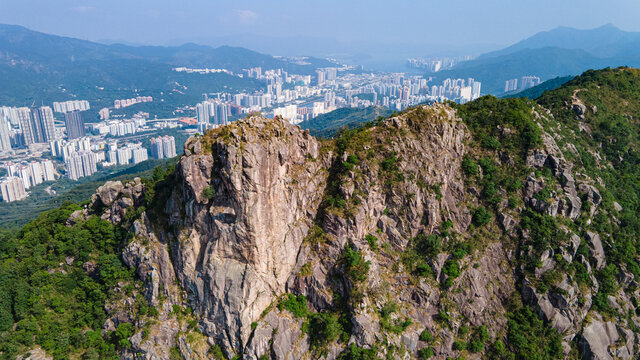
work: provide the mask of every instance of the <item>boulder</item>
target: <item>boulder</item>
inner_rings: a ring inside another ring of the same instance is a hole
[[[594,318],[583,330],[578,342],[578,348],[583,355],[583,359],[594,360],[613,360],[613,358],[609,352],[609,347],[617,342],[619,338],[619,335],[616,326],[613,322],[605,322],[600,319]]]
[[[591,255],[592,259],[595,263],[595,269],[599,270],[605,266],[606,256],[602,245],[601,240],[599,235],[588,230],[587,234],[587,238],[591,251]]]
[[[92,199],[92,204],[95,204],[98,199],[103,206],[108,207],[115,201],[122,191],[124,187],[121,181],[107,181],[106,183],[98,188],[96,193]]]

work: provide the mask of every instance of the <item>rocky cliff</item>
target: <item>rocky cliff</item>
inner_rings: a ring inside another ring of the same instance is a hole
[[[115,330],[120,323],[134,323],[136,330],[122,353],[124,358],[364,359],[387,358],[541,358],[630,359],[638,355],[638,290],[635,278],[640,272],[635,245],[638,233],[635,170],[625,165],[639,160],[637,138],[614,133],[616,126],[637,129],[638,108],[628,94],[618,92],[615,99],[603,98],[606,81],[595,82],[587,74],[537,102],[484,98],[470,104],[419,106],[353,130],[345,130],[333,140],[319,140],[284,120],[253,116],[189,139],[174,172],[151,187],[138,180],[125,184],[111,181],[100,188],[87,209],[75,211],[67,221],[68,227],[95,213],[113,223],[126,225],[129,234],[121,256],[141,281],[132,291],[120,283],[122,297],[107,304],[109,316],[104,331]],[[612,77],[633,76],[633,86],[640,88],[640,77],[630,69],[619,69],[604,73]],[[159,313],[152,319],[134,309],[142,298]]]

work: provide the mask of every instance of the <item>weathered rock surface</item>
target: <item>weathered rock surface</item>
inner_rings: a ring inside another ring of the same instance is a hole
[[[186,359],[206,359],[208,345],[217,344],[228,357],[287,359],[306,358],[313,350],[309,334],[302,331],[305,321],[274,305],[285,292],[306,296],[311,312],[333,312],[338,300],[342,310],[348,309],[351,338],[332,342],[323,349],[321,358],[334,360],[349,343],[364,347],[385,343],[400,352],[379,355],[400,358],[415,357],[419,349],[431,345],[438,360],[462,354],[452,348],[462,326],[487,326],[492,340],[504,336],[507,324],[505,305],[518,287],[525,302],[533,307],[545,322],[562,334],[565,357],[577,346],[586,359],[628,358],[635,354],[636,335],[624,325],[602,320],[592,306],[599,287],[596,275],[607,263],[604,248],[608,240],[595,233],[577,230],[566,224],[571,221],[590,221],[601,209],[602,198],[595,181],[574,171],[551,135],[543,133],[541,146],[526,155],[527,177],[515,206],[505,197],[495,205],[499,215],[486,226],[497,237],[482,241],[471,253],[454,256],[449,249],[428,260],[432,277],[417,277],[407,271],[400,257],[413,246],[416,236],[442,235],[442,247],[456,243],[470,230],[471,210],[481,205],[482,187],[464,183],[461,167],[470,133],[453,109],[442,104],[414,109],[375,125],[360,148],[333,154],[336,147],[328,146],[284,120],[254,116],[188,140],[161,217],[150,218],[145,212],[131,225],[131,241],[124,246],[123,259],[145,283],[138,290],[149,303],[160,308],[159,322],[153,325],[147,339],[139,331],[130,339],[133,345],[123,358],[166,359],[174,348]],[[99,188],[89,208],[103,208],[103,218],[117,224],[128,218],[127,212],[138,207],[147,191],[140,179],[129,183],[110,182]],[[531,231],[520,226],[521,200],[533,210],[559,220],[561,230],[546,248],[516,247],[513,242],[531,240]],[[359,251],[368,265],[368,277],[358,284],[345,273],[345,245]],[[191,305],[201,334],[195,342],[171,313],[172,305]],[[380,310],[388,303],[400,304],[389,316],[391,321],[411,324],[398,334],[383,330]],[[621,314],[635,312],[623,291],[608,299],[611,307]],[[126,311],[113,307],[104,329],[111,332],[122,321],[132,321]],[[574,274],[552,277],[554,282],[540,286],[561,267],[584,270],[582,285],[577,283]],[[623,267],[617,277],[626,289],[637,285],[633,275]],[[535,255],[536,267],[524,277],[521,259]],[[427,345],[418,338],[424,329],[439,341]],[[446,266],[454,260],[459,264],[459,276],[451,277]],[[513,167],[513,157],[499,153],[494,160]],[[380,151],[393,158],[393,166],[383,166]],[[73,213],[68,224],[84,219],[86,212]],[[97,273],[96,264],[84,263],[85,272]],[[442,230],[443,222],[450,221],[451,229]],[[337,199],[345,202],[339,206],[328,205]],[[447,316],[446,327],[438,318]],[[403,176],[392,179],[394,171]]]
[[[184,182],[174,193],[170,202],[171,223],[181,228],[175,247],[175,264],[179,281],[192,299],[196,311],[201,314],[205,333],[219,340],[229,353],[241,350],[248,342],[252,331],[251,325],[278,295],[284,293],[286,282],[294,268],[300,246],[310,227],[322,197],[329,157],[320,153],[320,143],[307,133],[281,120],[271,120],[255,117],[234,123],[215,134],[208,134],[206,138],[194,139],[185,146],[195,155],[183,157],[179,166],[179,176]],[[203,190],[211,188],[215,194],[210,198],[204,197]]]

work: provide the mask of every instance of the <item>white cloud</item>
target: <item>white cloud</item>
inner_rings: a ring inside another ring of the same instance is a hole
[[[233,10],[233,12],[236,18],[240,23],[245,24],[251,24],[255,22],[258,18],[260,16],[255,12],[250,10],[236,9],[237,10]]]

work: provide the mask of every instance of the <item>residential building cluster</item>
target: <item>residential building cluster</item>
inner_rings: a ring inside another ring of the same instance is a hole
[[[441,99],[449,99],[461,103],[465,103],[479,98],[481,94],[481,83],[472,78],[464,79],[449,79],[444,80],[442,85],[438,86],[432,86],[430,95],[434,98]]]
[[[128,107],[139,103],[152,102],[153,98],[150,96],[137,96],[136,98],[124,99],[118,99],[114,101],[114,108],[117,109]]]
[[[35,108],[19,108],[18,111],[20,128],[22,132],[23,141],[26,146],[37,143],[46,143],[55,139],[56,138],[54,122],[54,116],[51,107],[46,106]]]
[[[481,83],[472,79],[447,79],[438,85],[421,76],[408,76],[403,73],[380,74],[368,73],[354,73],[349,66],[318,68],[314,76],[290,74],[282,69],[274,69],[264,70],[258,67],[243,70],[243,76],[260,80],[265,84],[265,88],[252,94],[242,93],[231,94],[227,93],[205,94],[205,100],[195,106],[199,131],[224,124],[233,116],[255,112],[261,112],[275,116],[281,116],[296,124],[341,107],[352,107],[383,106],[395,111],[400,111],[410,106],[430,101],[439,101],[447,99],[463,103],[476,99],[481,96]],[[460,59],[448,59],[438,59],[448,67]]]
[[[83,177],[90,176],[97,172],[98,157],[97,154],[91,151],[82,150],[71,154],[66,158],[65,165],[69,179],[73,180],[77,180]]]
[[[219,98],[215,99],[208,99],[206,94],[203,102],[196,105],[196,113],[199,131],[203,132],[210,128],[214,128],[220,126],[228,124],[230,114],[232,110],[232,104]]]
[[[64,113],[65,119],[65,126],[68,139],[74,139],[83,137],[86,135],[85,122],[82,110],[75,109]]]
[[[118,165],[137,164],[148,159],[148,150],[142,147],[142,143],[128,143],[121,146],[118,145],[117,141],[111,141],[108,145],[108,149],[106,158],[108,162],[104,166],[113,165]]]
[[[44,160],[19,163],[8,162],[4,164],[8,176],[0,179],[0,193],[4,202],[10,202],[22,200],[28,196],[27,190],[32,187],[44,182],[56,180],[56,173],[54,165],[51,160],[45,159]]]
[[[99,116],[101,120],[109,120],[110,116],[110,112],[109,108],[101,108],[103,109],[99,110]]]
[[[541,78],[534,76],[522,76],[524,77],[512,79],[505,82],[505,87],[504,92],[509,92],[520,91],[539,85],[541,82]]]
[[[470,60],[474,57],[468,56],[458,57],[452,58],[448,57],[436,58],[411,58],[407,60],[407,65],[412,68],[421,69],[425,70],[429,72],[438,72],[438,71],[451,69],[457,64],[461,62]]]
[[[73,154],[77,152],[90,151],[92,150],[91,143],[91,139],[88,137],[84,137],[82,138],[74,139],[70,140],[58,139],[51,142],[49,144],[50,151],[52,156],[59,158],[65,161]]]
[[[152,157],[158,159],[168,158],[172,158],[177,156],[176,150],[175,137],[166,135],[161,137],[154,137],[150,139]]]
[[[115,120],[110,120],[94,124],[91,127],[93,133],[97,135],[109,135],[113,137],[125,136],[127,135],[136,134],[140,128],[146,126],[146,117],[148,117],[148,112],[145,117],[140,115],[132,117],[131,119]]]
[[[173,71],[178,72],[192,73],[203,74],[224,73],[226,73],[230,75],[234,75],[234,73],[226,69],[204,68],[192,68],[182,67],[172,68]]]
[[[0,117],[0,153],[7,152],[11,151],[12,147],[12,143],[11,139],[13,134],[11,125],[9,121],[5,118]]]
[[[62,133],[56,133],[54,112],[50,106],[43,106],[39,107],[4,107],[0,108],[0,152],[7,152],[13,149],[34,144],[41,144],[50,142],[62,136]],[[89,105],[87,101],[70,101],[62,103],[53,103],[57,113],[58,112],[64,113],[65,119],[65,126],[67,135],[70,139],[82,137],[86,134],[84,118],[82,113],[83,109],[88,109]]]
[[[19,177],[11,176],[0,179],[0,193],[4,202],[12,202],[21,200],[25,199],[28,195],[22,181]]]
[[[55,112],[60,113],[66,113],[74,111],[86,111],[90,109],[90,103],[86,100],[71,100],[73,101],[59,102],[53,102],[53,108]]]

